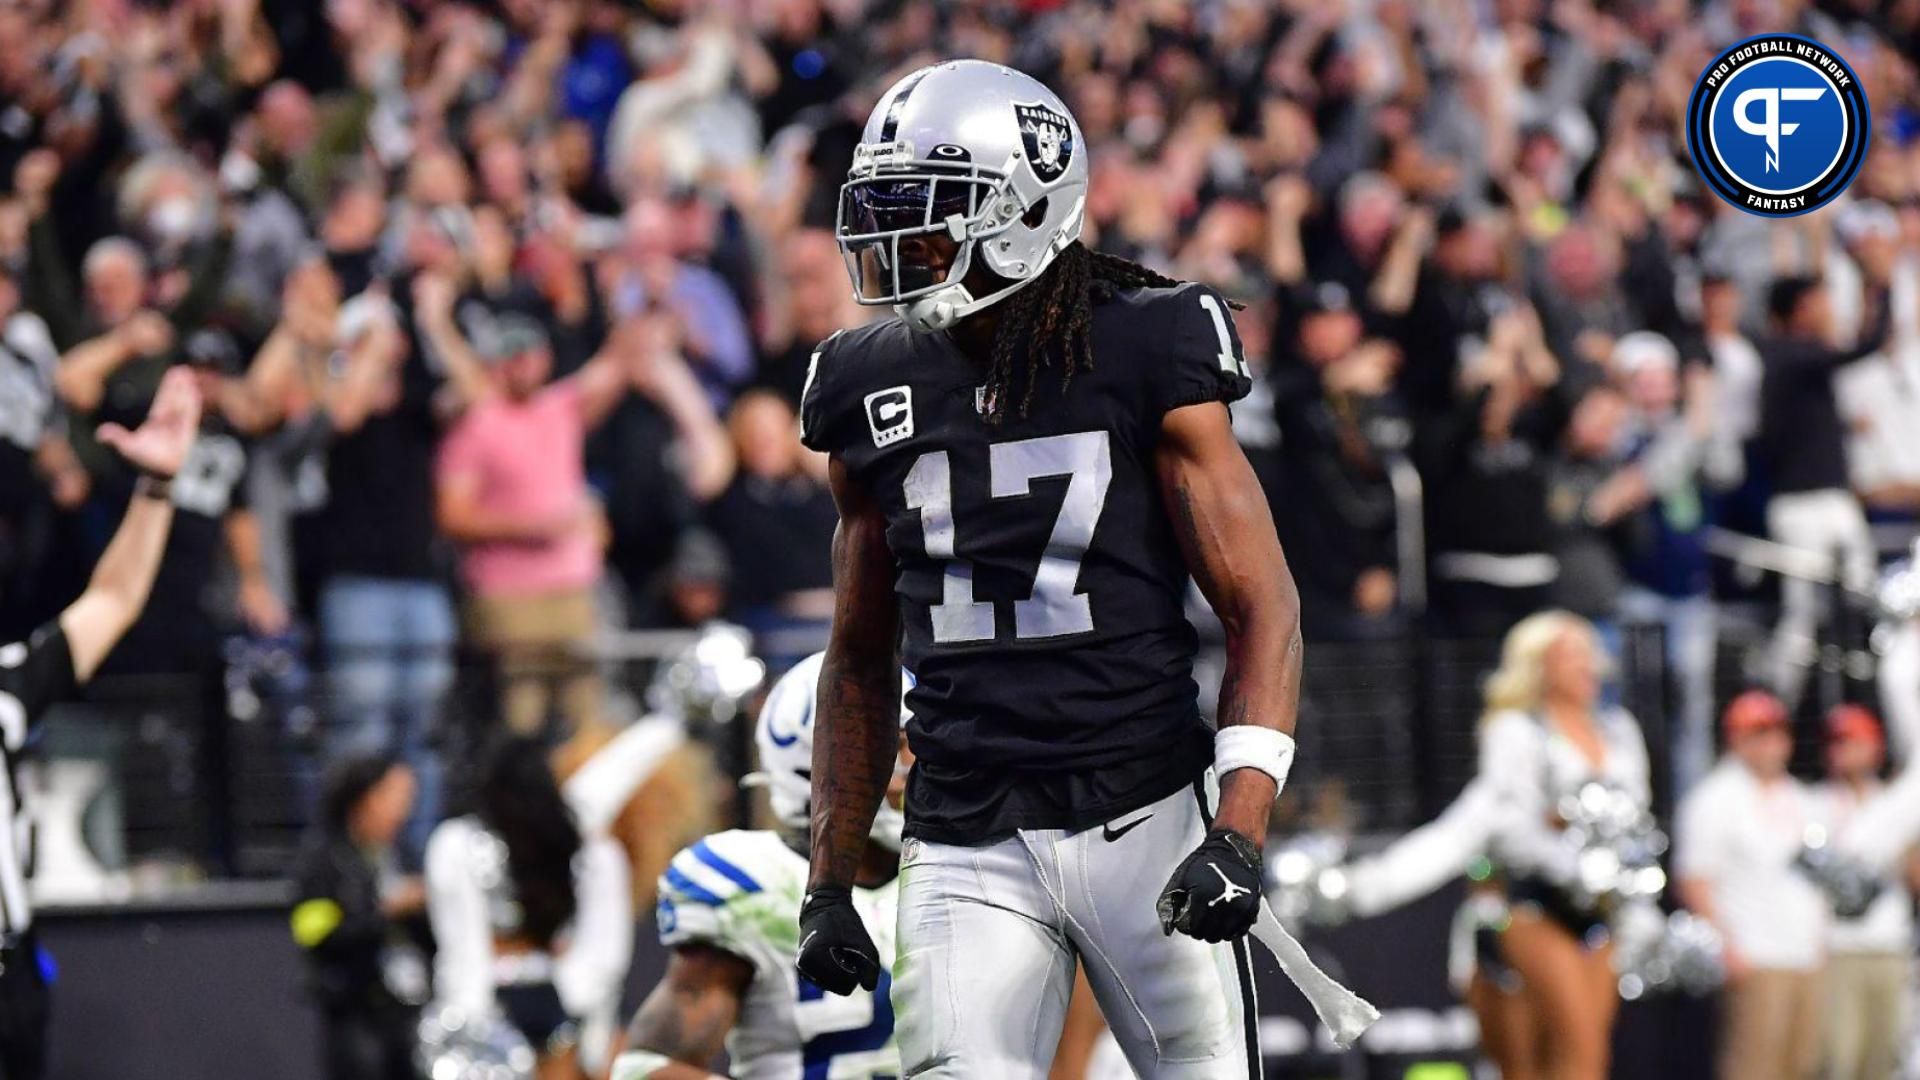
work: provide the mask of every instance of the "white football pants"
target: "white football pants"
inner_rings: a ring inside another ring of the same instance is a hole
[[[1205,780],[1115,820],[1077,833],[1031,829],[987,846],[971,847],[908,840],[903,856],[893,1003],[903,1067],[907,1077],[970,1080],[1045,1080],[1059,1039],[1079,958],[1116,1039],[1134,1071],[1147,1080],[1237,1080],[1261,1076],[1249,937],[1230,944],[1210,944],[1160,929],[1154,904],[1174,869],[1203,840],[1215,799],[1210,771]]]

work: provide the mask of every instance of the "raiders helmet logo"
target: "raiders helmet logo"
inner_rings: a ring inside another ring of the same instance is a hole
[[[1014,104],[1027,159],[1036,176],[1044,182],[1051,183],[1064,174],[1072,158],[1073,148],[1072,132],[1067,117],[1043,104]]]

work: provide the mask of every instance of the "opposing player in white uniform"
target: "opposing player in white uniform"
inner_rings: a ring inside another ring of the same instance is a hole
[[[610,1080],[707,1080],[709,1064],[725,1045],[735,1080],[864,1080],[901,1075],[890,999],[891,973],[883,971],[876,989],[842,997],[826,993],[797,975],[798,913],[805,894],[814,707],[822,657],[816,653],[778,680],[760,713],[756,735],[763,777],[779,830],[732,830],[711,835],[677,854],[660,881],[657,921],[662,942],[673,950],[666,975],[641,1006],[629,1030],[628,1049],[615,1063]],[[884,957],[893,957],[906,754],[903,740],[901,765],[873,827],[853,899]]]

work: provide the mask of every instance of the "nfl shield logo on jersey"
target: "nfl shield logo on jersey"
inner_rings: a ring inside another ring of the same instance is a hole
[[[1071,128],[1065,115],[1043,104],[1035,103],[1014,105],[1027,158],[1035,175],[1044,182],[1050,183],[1056,180],[1067,170],[1073,151]]]
[[[868,394],[863,401],[875,448],[882,448],[910,437],[914,434],[911,387],[905,384]]]

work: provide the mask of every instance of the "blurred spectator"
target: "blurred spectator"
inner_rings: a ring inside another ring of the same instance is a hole
[[[848,286],[841,254],[833,235],[827,230],[803,229],[788,236],[781,245],[775,279],[783,294],[773,306],[771,325],[763,335],[756,383],[776,391],[797,411],[811,358],[820,343],[842,328],[859,324],[865,317]]]
[[[24,639],[38,613],[31,609],[34,573],[50,539],[53,506],[71,509],[85,499],[90,482],[67,446],[55,389],[57,353],[43,320],[20,307],[20,294],[11,275],[0,275],[0,638]]]
[[[1833,388],[1847,432],[1846,453],[1851,484],[1871,516],[1910,523],[1920,517],[1920,426],[1911,421],[1920,411],[1920,237],[1904,244],[1898,214],[1882,203],[1861,200],[1845,208],[1837,229],[1850,256],[1870,279],[1888,281],[1889,332],[1883,348],[1872,355],[1837,372]]]
[[[1620,535],[1628,482],[1621,466],[1621,451],[1632,415],[1625,395],[1612,384],[1602,383],[1590,387],[1575,403],[1548,473],[1545,505],[1555,533],[1553,552],[1559,571],[1551,590],[1553,605],[1605,625],[1617,612],[1626,576],[1621,560],[1626,544]]]
[[[345,757],[335,762],[327,775],[320,814],[300,853],[293,872],[295,900],[290,919],[293,936],[307,958],[309,992],[322,1009],[325,1076],[330,1080],[412,1080],[417,1005],[427,987],[424,959],[404,924],[424,914],[426,894],[420,878],[402,876],[394,845],[412,809],[415,779],[404,764],[390,756]]]
[[[448,819],[434,830],[426,863],[429,910],[436,945],[434,999],[469,1016],[498,1015],[517,1028],[537,1055],[536,1075],[548,1077],[596,1075],[605,1065],[616,1022],[613,1016],[631,957],[634,920],[626,859],[618,845],[605,835],[583,835],[562,796],[540,745],[525,739],[503,737],[487,749],[479,767],[472,812]]]
[[[273,633],[284,627],[287,615],[262,572],[257,528],[245,500],[243,481],[248,459],[247,445],[224,410],[224,395],[210,393],[202,415],[201,432],[172,488],[172,500],[179,511],[154,588],[152,603],[108,661],[107,670],[153,674],[212,673],[218,636],[239,618],[258,631]],[[236,372],[241,359],[230,337],[218,333],[195,335],[182,359],[197,369],[205,394],[221,377]],[[116,515],[123,509],[137,476],[120,466],[97,474],[95,493]],[[147,312],[130,323],[129,338],[150,332],[156,340],[171,340],[166,321]],[[236,574],[237,607],[222,602],[217,586],[224,552]],[[102,353],[124,351],[117,341],[99,345]],[[77,410],[82,393],[66,399]]]
[[[288,280],[282,318],[248,373],[248,387],[263,427],[289,421],[301,424],[324,446],[324,504],[301,524],[295,557],[304,595],[311,589],[329,673],[327,750],[332,757],[400,752],[413,770],[419,789],[402,848],[416,863],[439,809],[442,767],[433,741],[442,699],[452,682],[453,612],[435,551],[432,462],[440,431],[431,404],[437,383],[400,323],[401,315],[384,296],[368,292],[341,304],[337,282],[326,263],[305,264]],[[452,381],[453,392],[471,394],[476,374]]]
[[[1534,292],[1548,348],[1563,364],[1605,368],[1615,338],[1635,328],[1637,322],[1623,292],[1618,238],[1594,224],[1580,221],[1565,228],[1537,252],[1538,262],[1533,268]]]
[[[1914,924],[1913,897],[1907,884],[1920,866],[1911,855],[1904,862],[1905,880],[1886,881],[1870,908],[1856,919],[1835,918],[1828,939],[1830,953],[1822,992],[1825,1000],[1824,1075],[1832,1080],[1867,1080],[1895,1075],[1907,1029]],[[1885,738],[1873,713],[1859,705],[1840,705],[1829,711],[1826,718],[1826,781],[1815,789],[1822,822],[1830,835],[1840,835],[1853,815],[1868,801],[1886,789],[1879,776],[1886,760]]]
[[[611,538],[608,559],[622,577],[627,590],[630,621],[636,625],[661,625],[666,586],[661,573],[698,516],[698,505],[716,496],[726,485],[734,467],[731,447],[706,395],[679,350],[676,325],[670,317],[660,316],[641,321],[634,338],[640,351],[637,394],[625,398],[590,442],[590,463],[605,494]]]
[[[1743,476],[1746,472],[1748,445],[1759,434],[1763,367],[1760,351],[1741,329],[1743,298],[1738,281],[1722,269],[1704,270],[1700,283],[1701,332],[1717,390],[1713,437],[1716,443],[1715,461],[1740,463]],[[1734,475],[1729,467],[1723,473],[1731,479]]]
[[[686,627],[698,627],[719,617],[726,612],[731,574],[731,568],[725,547],[712,533],[701,527],[683,532],[664,572],[664,619],[671,624]]]
[[[1776,333],[1762,346],[1765,365],[1758,443],[1774,489],[1766,514],[1773,539],[1817,556],[1851,588],[1866,588],[1874,573],[1874,550],[1861,505],[1850,489],[1845,454],[1845,434],[1835,400],[1834,377],[1838,370],[1876,353],[1887,339],[1889,313],[1884,279],[1874,283],[1869,328],[1855,344],[1844,350],[1831,346],[1833,313],[1827,287],[1815,278],[1789,277],[1775,282],[1768,295],[1768,308]],[[1790,576],[1782,585],[1782,614],[1775,633],[1771,666],[1773,682],[1787,700],[1796,700],[1813,650],[1813,635],[1824,605],[1825,590],[1815,581]]]
[[[1272,377],[1274,412],[1280,428],[1281,504],[1291,509],[1276,519],[1302,596],[1303,629],[1308,639],[1364,639],[1390,631],[1397,598],[1396,506],[1384,459],[1396,440],[1403,444],[1405,424],[1391,393],[1401,356],[1395,344],[1367,336],[1345,286],[1335,282],[1303,287],[1287,306],[1297,317],[1285,363]]]
[[[508,314],[496,319],[477,348],[489,368],[493,391],[466,412],[441,445],[435,476],[439,527],[462,549],[462,574],[471,591],[468,621],[475,642],[493,654],[500,667],[502,713],[511,731],[528,736],[543,731],[555,707],[563,718],[562,736],[600,725],[602,688],[590,645],[596,622],[592,591],[601,573],[604,521],[583,473],[585,438],[625,396],[636,378],[633,333],[613,338],[607,350],[565,380],[548,384],[553,354],[544,328],[524,316]],[[446,352],[465,347],[448,327],[434,338]]]
[[[1454,395],[1463,353],[1485,341],[1493,313],[1510,299],[1500,279],[1499,225],[1489,213],[1466,214],[1456,209],[1438,216],[1432,257],[1422,270],[1398,337],[1408,358],[1400,383],[1411,405],[1423,411],[1443,411]]]
[[[831,546],[839,514],[824,479],[824,459],[801,446],[796,415],[784,399],[768,390],[754,390],[736,400],[728,421],[737,466],[730,482],[707,508],[707,523],[725,547],[731,571],[727,607],[729,617],[757,633],[760,652],[777,671],[818,649],[832,614]]]
[[[716,20],[693,26],[677,36],[655,26],[642,31],[637,50],[644,55],[645,70],[621,93],[606,133],[605,156],[616,187],[630,195],[661,183],[687,183],[712,165],[740,163],[758,147],[759,126],[729,92],[739,45],[727,25]]]
[[[665,200],[645,195],[633,203],[625,216],[625,242],[611,261],[610,303],[614,315],[622,320],[651,311],[669,312],[678,319],[684,353],[718,409],[751,377],[754,360],[746,323],[738,302],[719,275],[705,267],[682,261],[675,247],[676,222]]]
[[[1710,493],[1739,479],[1740,462],[1713,458],[1715,390],[1710,370],[1698,366],[1681,373],[1679,351],[1664,337],[1652,331],[1634,331],[1615,340],[1610,365],[1633,410],[1624,448],[1624,464],[1592,498],[1587,511],[1599,524],[1619,522],[1626,526],[1624,565],[1630,583],[1618,602],[1622,620],[1662,626],[1668,668],[1673,674],[1679,704],[1674,742],[1675,790],[1683,793],[1708,770],[1713,758],[1713,671],[1717,640],[1716,614],[1710,597],[1711,575],[1705,537]]]
[[[1681,896],[1690,910],[1710,921],[1724,938],[1727,985],[1723,991],[1718,1074],[1721,1080],[1811,1080],[1819,1064],[1822,1033],[1821,975],[1825,962],[1830,918],[1825,898],[1793,865],[1819,812],[1812,793],[1786,770],[1793,749],[1786,708],[1779,699],[1764,691],[1748,691],[1730,702],[1721,719],[1727,750],[1713,770],[1682,801],[1675,825],[1676,872]]]
[[[29,215],[26,303],[46,321],[56,344],[64,349],[58,387],[71,409],[106,420],[120,420],[144,410],[183,333],[201,325],[215,304],[229,264],[230,236],[215,220],[213,199],[191,163],[177,158],[144,158],[121,186],[120,211],[141,216],[134,226],[144,243],[122,236],[109,236],[90,245],[81,264],[78,291],[61,237],[49,210],[49,196],[63,169],[58,155],[41,149],[22,159],[14,182]],[[109,456],[91,454],[96,465]]]
[[[1547,455],[1562,426],[1566,409],[1561,364],[1548,348],[1540,320],[1529,307],[1509,308],[1494,317],[1485,346],[1463,366],[1464,395],[1445,413],[1427,418],[1421,433],[1432,571],[1431,597],[1435,616],[1446,631],[1469,637],[1496,636],[1526,614],[1543,607],[1560,570],[1550,551],[1553,541],[1544,509]]]

